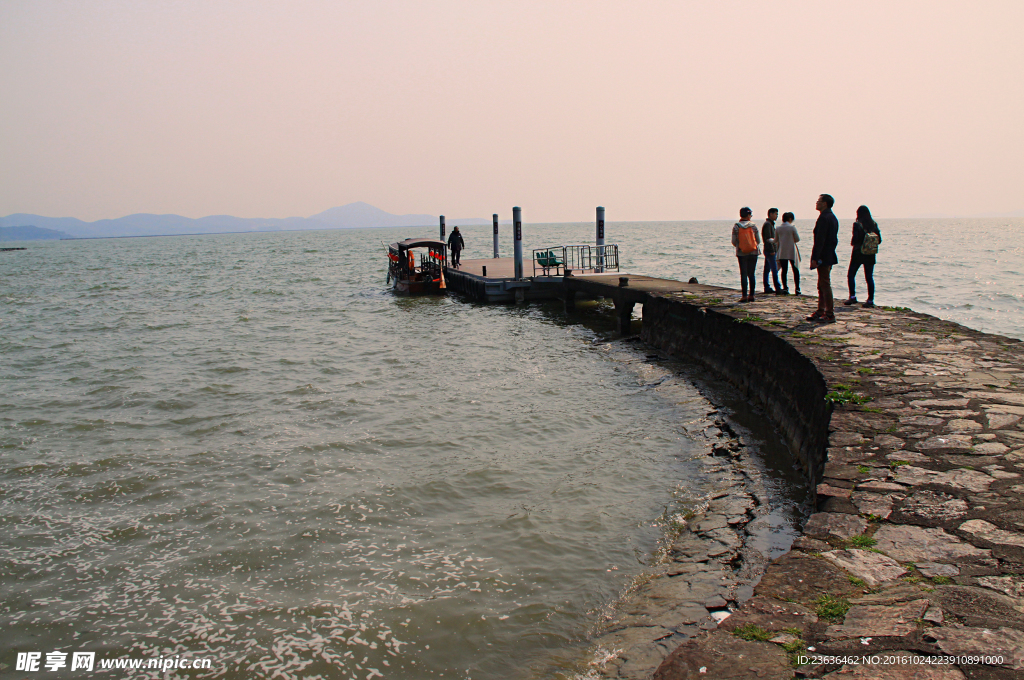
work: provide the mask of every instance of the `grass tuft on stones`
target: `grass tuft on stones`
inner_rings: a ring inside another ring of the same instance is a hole
[[[877,540],[870,536],[864,535],[863,534],[854,536],[849,539],[849,544],[854,547],[861,548],[871,548],[877,544]]]
[[[940,585],[950,585],[955,583],[953,579],[949,577],[943,576],[936,576],[931,579],[933,584]]]
[[[842,620],[846,615],[850,607],[850,602],[845,598],[838,598],[826,593],[819,598],[816,602],[816,613],[819,618],[831,622],[836,622]]]
[[[798,639],[782,645],[782,648],[791,654],[803,651],[805,643],[802,639]]]
[[[848,579],[851,584],[857,587],[862,588],[867,587],[867,583],[862,579],[848,574]]]
[[[769,641],[775,634],[755,624],[750,623],[733,629],[732,634],[735,636],[748,641]]]
[[[849,386],[841,384],[837,384],[833,388],[825,397],[825,401],[834,405],[856,404],[859,405],[871,401],[871,397],[855,393],[850,390]]]

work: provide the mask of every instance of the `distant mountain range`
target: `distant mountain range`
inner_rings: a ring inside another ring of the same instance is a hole
[[[303,230],[406,226],[410,227],[437,226],[440,220],[437,216],[422,214],[395,215],[363,202],[356,202],[326,210],[310,217],[266,218],[241,218],[225,215],[210,216],[196,219],[175,215],[135,214],[119,218],[87,222],[74,218],[58,218],[27,214],[14,214],[0,218],[0,240],[34,240],[48,238],[99,238],[133,236],[146,236],[289,230]],[[479,218],[445,219],[447,225],[490,224],[490,220]],[[8,234],[21,234],[17,239]]]
[[[7,241],[50,240],[73,238],[66,232],[30,226],[18,226],[14,227],[0,227],[0,242]]]

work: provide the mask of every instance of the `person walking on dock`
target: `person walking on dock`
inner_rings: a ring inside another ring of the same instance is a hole
[[[741,275],[741,284],[742,296],[740,302],[753,302],[755,298],[756,286],[756,267],[759,250],[760,241],[756,227],[750,220],[752,212],[748,206],[740,209],[740,221],[733,225],[731,242],[735,247]]]
[[[775,222],[778,216],[778,208],[770,208],[767,214],[767,218],[762,228],[762,237],[765,260],[763,271],[764,294],[767,295],[773,292],[777,295],[782,294],[782,287],[780,286],[777,261],[777,246]],[[769,285],[769,272],[774,277],[774,292]]]
[[[460,263],[460,255],[465,246],[464,240],[458,226],[455,226],[448,239],[448,245],[452,253],[452,262],[454,267],[459,267]]]
[[[853,248],[848,273],[849,300],[844,301],[844,305],[852,305],[857,303],[855,288],[855,280],[858,269],[863,265],[868,291],[868,297],[863,307],[874,307],[874,288],[873,271],[876,260],[876,255],[881,239],[880,232],[877,224],[873,219],[867,206],[861,205],[857,210],[857,220],[853,225],[853,232],[851,244]]]
[[[777,251],[777,258],[781,272],[782,288],[782,295],[789,295],[788,278],[788,268],[792,265],[795,288],[795,294],[800,295],[800,276],[798,266],[800,255],[797,243],[801,239],[794,225],[795,215],[791,212],[787,212],[782,215],[783,223],[776,229]]]
[[[813,231],[813,243],[809,266],[818,271],[818,309],[806,320],[830,322],[835,321],[834,308],[834,301],[830,277],[831,269],[838,261],[836,250],[838,243],[838,221],[832,210],[835,198],[828,194],[821,194],[816,203],[816,208],[820,213]]]

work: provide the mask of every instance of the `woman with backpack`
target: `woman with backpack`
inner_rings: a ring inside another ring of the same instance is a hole
[[[760,240],[756,226],[750,220],[752,212],[748,206],[740,209],[740,221],[733,225],[731,242],[735,247],[741,275],[741,285],[742,295],[740,302],[753,302],[756,289],[755,278],[756,267],[759,251]],[[749,283],[749,296],[747,294]]]
[[[857,210],[857,220],[853,225],[853,233],[851,243],[853,247],[848,273],[849,300],[844,301],[844,305],[852,305],[857,303],[855,288],[855,279],[858,270],[863,264],[868,292],[868,299],[863,303],[863,307],[874,307],[874,289],[873,271],[876,260],[876,255],[881,239],[880,231],[867,206],[861,205]]]

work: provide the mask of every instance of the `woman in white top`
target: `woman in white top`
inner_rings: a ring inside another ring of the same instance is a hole
[[[783,224],[777,227],[776,234],[778,246],[778,263],[781,270],[783,290],[781,294],[789,294],[787,275],[789,266],[792,265],[795,288],[795,294],[800,295],[800,279],[798,266],[800,255],[797,243],[801,239],[793,223],[796,216],[791,212],[785,212],[783,216]]]

